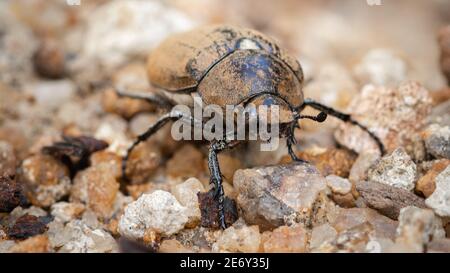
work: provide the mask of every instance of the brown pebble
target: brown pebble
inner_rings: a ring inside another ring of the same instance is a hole
[[[378,211],[379,213],[388,217],[394,220],[398,219],[401,209],[405,207],[412,206],[422,208],[426,207],[424,200],[407,190],[372,181],[371,182],[363,181],[356,184],[356,188],[357,190],[364,200],[367,206]]]
[[[39,235],[32,237],[25,240],[17,243],[16,245],[12,247],[10,251],[13,253],[47,253],[51,250],[48,237],[47,235]]]
[[[102,105],[105,112],[117,114],[127,119],[131,118],[138,113],[145,112],[153,110],[153,106],[147,102],[143,100],[134,99],[123,97],[119,97],[116,92],[112,89],[108,89],[103,92],[102,101]]]
[[[44,233],[47,229],[47,224],[49,221],[48,217],[37,217],[33,215],[25,214],[16,220],[16,221],[12,228],[9,229],[7,233],[10,238],[17,239],[26,239],[33,236]]]
[[[435,181],[436,177],[450,165],[450,160],[446,159],[442,159],[444,160],[439,160],[438,162],[434,163],[430,170],[422,177],[419,180],[416,185],[416,186],[415,190],[418,192],[423,194],[426,198],[428,197],[435,191],[436,187]]]
[[[201,226],[208,228],[220,228],[218,213],[219,215],[218,204],[218,200],[214,196],[214,189],[207,192],[199,192],[197,193],[201,214]],[[225,218],[225,222],[227,226],[231,226],[238,218],[238,214],[235,200],[225,197],[224,204]]]
[[[13,147],[8,142],[0,141],[0,177],[3,176],[14,176],[16,171],[16,158]]]
[[[151,142],[145,142],[140,144],[133,150],[129,156],[126,171],[126,177],[130,180],[131,184],[138,184],[146,182],[154,173],[160,166],[162,160],[160,150]]]
[[[338,149],[316,150],[307,150],[309,151],[301,152],[297,153],[297,156],[301,159],[309,162],[313,164],[320,172],[324,176],[332,175],[333,174],[342,177],[348,177],[352,166],[356,159],[356,155],[350,151],[343,149]],[[281,159],[280,164],[286,164],[292,161],[290,156],[285,156]]]
[[[66,72],[65,65],[65,54],[62,48],[57,41],[50,39],[45,39],[41,44],[35,53],[33,57],[34,70],[39,76],[52,79],[58,79],[64,77]]]
[[[25,205],[27,202],[26,198],[23,192],[22,186],[9,176],[0,177],[0,212],[10,212],[16,207],[21,205]]]
[[[175,177],[179,177],[185,179],[192,177],[197,177],[205,171],[203,161],[204,157],[200,150],[190,144],[188,144],[181,147],[167,163],[167,172],[169,176]]]

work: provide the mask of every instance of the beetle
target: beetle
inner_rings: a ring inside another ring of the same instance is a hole
[[[227,105],[245,105],[250,102],[256,105],[277,105],[284,115],[280,115],[280,136],[285,137],[289,155],[295,161],[301,161],[294,152],[293,147],[295,143],[294,130],[299,127],[298,123],[299,119],[309,119],[323,123],[329,115],[358,126],[373,138],[383,155],[384,147],[379,138],[347,114],[340,112],[322,104],[303,97],[304,76],[300,63],[280,48],[274,40],[257,31],[228,25],[214,25],[201,27],[187,32],[173,35],[169,37],[150,53],[147,63],[147,71],[150,84],[156,88],[157,92],[148,95],[126,92],[116,87],[119,96],[142,99],[168,109],[177,104],[192,106],[192,99],[194,95],[200,96],[206,105],[213,104],[223,107]],[[218,202],[219,224],[222,229],[226,228],[224,212],[224,191],[222,185],[222,177],[217,156],[221,151],[234,147],[237,143],[226,139],[210,141],[208,160],[210,175],[210,182],[214,187],[215,197]],[[160,118],[130,146],[122,162],[122,173],[125,180],[128,157],[136,145],[146,140],[168,122],[183,119],[191,120],[193,125],[195,121],[188,115],[175,111],[169,111]],[[311,107],[321,112],[316,116],[300,115],[306,107]]]

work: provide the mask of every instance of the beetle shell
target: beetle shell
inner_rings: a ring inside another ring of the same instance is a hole
[[[286,64],[296,77],[300,85],[303,83],[303,73],[300,64],[294,59],[281,50],[273,40],[256,31],[247,29],[224,25],[212,26],[201,27],[188,32],[172,35],[155,48],[149,56],[147,66],[149,79],[152,84],[167,91],[177,92],[186,91],[195,91],[198,85],[211,69],[230,55],[237,51],[244,50],[258,50],[274,56]],[[291,91],[299,94],[301,90],[297,91]]]

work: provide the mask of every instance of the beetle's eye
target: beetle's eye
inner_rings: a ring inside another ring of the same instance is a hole
[[[255,41],[251,39],[246,38],[242,38],[244,39],[239,40],[237,44],[237,49],[248,50],[246,49],[251,49],[258,50],[262,49],[261,45]]]

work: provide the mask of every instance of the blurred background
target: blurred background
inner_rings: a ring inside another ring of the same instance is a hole
[[[141,103],[120,100],[107,90],[114,84],[121,83],[138,89],[149,90],[145,72],[145,56],[163,39],[171,34],[205,24],[226,23],[253,28],[272,36],[302,63],[308,83],[305,87],[306,95],[343,110],[365,84],[395,86],[406,80],[417,80],[432,92],[441,90],[447,85],[439,65],[440,52],[437,40],[438,30],[450,21],[450,6],[448,0],[367,0],[322,0],[312,1],[290,0],[275,1],[265,0],[188,0],[124,0],[120,1],[90,0],[1,0],[0,5],[0,137],[14,144],[15,148],[24,154],[36,144],[45,135],[43,143],[62,132],[69,134],[88,134],[112,140],[120,150],[129,145],[130,137],[145,129],[145,121],[131,123],[131,136],[125,121],[141,111],[150,109]]]

